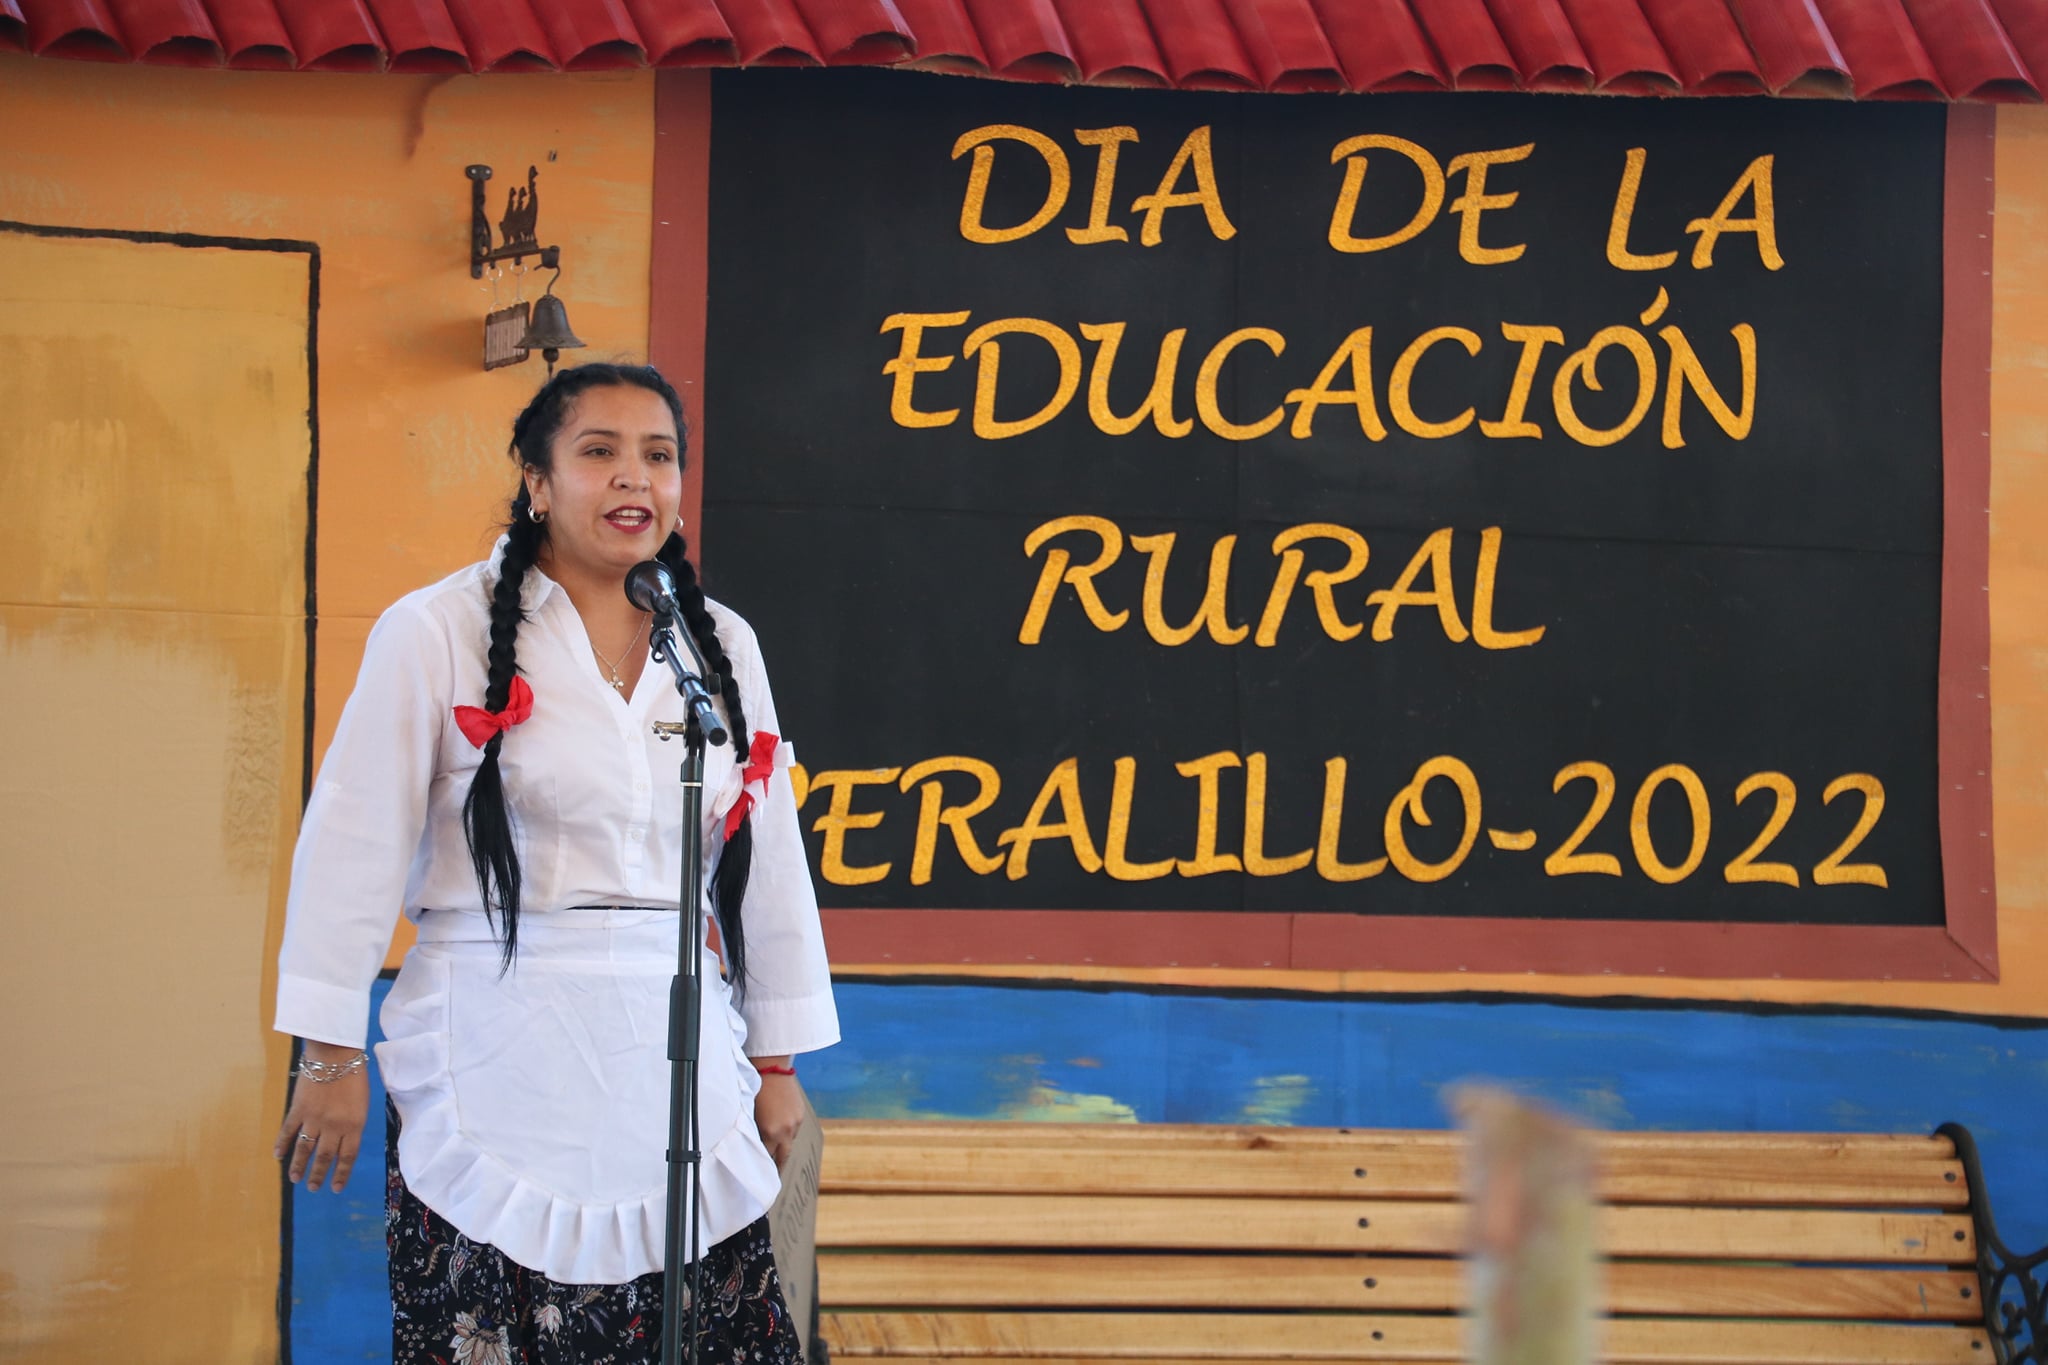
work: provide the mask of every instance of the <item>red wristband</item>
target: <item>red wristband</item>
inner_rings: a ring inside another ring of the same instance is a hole
[[[764,1075],[780,1075],[793,1077],[797,1074],[794,1066],[786,1066],[764,1065],[756,1061],[754,1065],[758,1072]]]

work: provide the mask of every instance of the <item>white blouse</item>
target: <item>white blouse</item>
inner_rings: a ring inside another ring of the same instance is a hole
[[[569,596],[537,569],[528,574],[516,657],[535,697],[531,718],[507,732],[499,760],[523,875],[518,959],[508,973],[484,913],[460,815],[481,754],[454,723],[454,706],[483,704],[492,558],[397,601],[372,628],[358,680],[318,774],[295,854],[280,968],[276,1028],[343,1047],[364,1044],[369,994],[401,908],[420,931],[383,1008],[379,1066],[402,1121],[398,1161],[410,1190],[467,1236],[494,1244],[517,1262],[564,1283],[619,1283],[662,1267],[669,1078],[667,999],[677,951],[682,743],[658,739],[651,725],[685,717],[664,666],[649,662],[630,700],[604,681]],[[746,1058],[825,1048],[839,1038],[824,946],[787,769],[794,760],[788,743],[777,743],[772,775],[754,786],[754,852],[744,917],[749,979],[737,1006],[705,945],[700,1114],[703,1161],[699,1248],[708,1249],[766,1212],[780,1183],[752,1120],[758,1076]],[[781,733],[753,630],[716,602],[710,608],[737,679],[751,732]],[[722,848],[726,814],[740,798],[742,775],[729,743],[707,753],[703,836],[708,861]]]

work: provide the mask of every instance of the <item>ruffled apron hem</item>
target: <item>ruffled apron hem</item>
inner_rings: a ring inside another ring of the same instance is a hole
[[[638,1197],[616,1200],[577,1199],[544,1187],[477,1142],[461,1125],[448,1034],[451,974],[445,963],[415,960],[407,963],[410,990],[393,990],[382,1016],[388,1040],[375,1048],[383,1077],[402,1122],[397,1159],[408,1190],[467,1237],[497,1247],[515,1262],[563,1284],[620,1284],[664,1267],[666,1170]],[[700,1254],[764,1215],[780,1190],[779,1172],[744,1115],[704,1146],[698,1249]]]

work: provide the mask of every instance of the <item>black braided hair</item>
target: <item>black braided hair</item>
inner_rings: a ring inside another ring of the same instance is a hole
[[[465,832],[482,902],[502,938],[504,967],[510,968],[516,955],[521,876],[498,762],[505,732],[491,737],[462,809]],[[516,418],[509,452],[516,463],[546,473],[552,469],[552,444],[578,395],[597,387],[633,386],[661,395],[675,420],[680,461],[688,434],[680,395],[653,367],[596,363],[559,370]],[[506,547],[490,591],[485,710],[505,707],[517,666],[516,639],[524,617],[520,591],[548,538],[545,524],[531,521],[529,496],[523,479],[509,506]],[[745,764],[751,744],[739,688],[681,536],[672,532],[658,554],[675,578],[685,623],[717,680],[737,763]],[[745,988],[745,943],[742,909],[752,862],[752,822],[746,820],[726,843],[713,870],[710,891],[733,993],[742,996]]]
[[[751,742],[740,691],[731,662],[724,649],[681,534],[671,533],[658,555],[676,580],[677,598],[684,620],[715,679],[706,679],[721,696],[736,763],[743,766],[748,760]],[[746,955],[741,910],[751,871],[753,833],[751,820],[743,820],[725,845],[711,876],[711,900],[720,928],[728,976],[736,999],[744,994]]]

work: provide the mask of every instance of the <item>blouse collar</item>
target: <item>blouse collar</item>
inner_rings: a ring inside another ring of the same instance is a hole
[[[529,616],[535,613],[560,586],[535,564],[528,572],[522,584],[521,593],[521,609]],[[487,576],[493,583],[500,575],[500,569],[510,536],[502,533],[497,540],[490,555]]]

